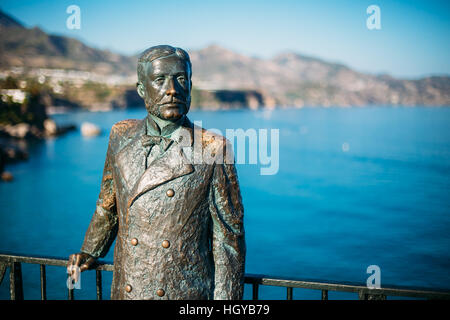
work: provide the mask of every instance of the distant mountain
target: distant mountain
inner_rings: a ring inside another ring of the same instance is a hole
[[[135,59],[103,50],[94,49],[85,45],[81,42],[75,39],[67,37],[54,35],[49,35],[37,27],[29,29],[25,27],[20,23],[0,10],[0,68],[4,68],[14,66],[35,67],[72,69],[102,73],[106,73],[129,74],[135,70]]]
[[[190,52],[193,65],[194,83],[206,89],[259,90],[264,94],[274,99],[277,105],[298,106],[308,105],[337,106],[361,106],[370,104],[417,105],[450,105],[450,77],[446,76],[434,77],[429,77],[417,80],[405,80],[397,79],[387,75],[377,76],[357,72],[343,65],[329,62],[291,52],[282,53],[271,59],[263,59],[248,57],[214,45],[198,51]]]
[[[0,10],[0,26],[9,27],[19,27],[23,28],[23,25],[12,17],[6,14]]]
[[[385,75],[371,75],[355,71],[346,66],[291,52],[286,52],[269,59],[261,59],[243,55],[215,45],[203,49],[189,51],[193,65],[193,84],[202,91],[215,93],[215,103],[222,104],[221,97],[239,97],[239,101],[254,101],[255,107],[280,105],[289,106],[353,106],[376,105],[403,105],[450,106],[450,76],[428,77],[416,80],[404,80]],[[136,75],[136,57],[125,56],[102,50],[92,48],[75,39],[62,36],[49,35],[38,28],[26,28],[19,22],[0,11],[0,68],[5,69],[14,66],[20,66],[85,70],[105,74]],[[199,94],[203,98],[202,103],[207,104],[212,94]],[[227,89],[238,93],[233,95],[226,94]],[[243,93],[246,98],[242,100]]]

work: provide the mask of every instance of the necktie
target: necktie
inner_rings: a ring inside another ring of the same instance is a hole
[[[147,166],[154,160],[149,159],[152,150],[154,145],[159,145],[159,150],[158,155],[152,156],[152,159],[154,159],[154,157],[158,157],[163,154],[164,151],[166,151],[173,141],[171,139],[164,137],[161,136],[143,135],[141,139],[142,147],[146,148],[144,160],[144,164],[145,168],[149,167]]]
[[[172,142],[172,140],[168,138],[161,136],[143,135],[141,140],[142,144],[142,146],[147,147],[152,147],[155,145],[159,145],[160,147],[160,151],[162,152],[166,151]]]

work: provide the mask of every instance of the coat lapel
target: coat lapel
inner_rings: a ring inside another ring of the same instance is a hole
[[[148,168],[136,183],[131,194],[128,204],[130,207],[136,199],[142,194],[155,188],[162,184],[188,174],[192,173],[194,169],[193,165],[189,163],[187,158],[181,149],[176,145],[172,145],[164,154],[153,161]]]
[[[126,184],[128,190],[132,190],[137,180],[141,177],[145,170],[146,149],[142,145],[141,138],[144,133],[145,135],[145,120],[141,120],[138,124],[135,135],[127,145],[117,154],[115,158],[117,166]]]
[[[139,177],[133,181],[133,185],[130,199],[129,197],[128,206],[131,206],[138,197],[162,184],[193,172],[194,168],[189,158],[183,151],[183,146],[191,148],[193,140],[192,125],[188,119],[187,119],[176,134],[171,136],[177,141],[170,144],[164,153],[148,164],[148,168],[144,171],[144,157],[140,169],[130,167],[129,170],[137,170],[138,174],[128,173],[128,177]],[[130,146],[130,153],[134,154],[134,147]],[[141,154],[144,154],[143,147],[141,146]],[[141,163],[141,161],[134,161],[137,163]],[[185,139],[178,139],[182,136]]]

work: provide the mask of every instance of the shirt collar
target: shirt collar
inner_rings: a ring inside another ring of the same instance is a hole
[[[181,126],[185,120],[185,115],[181,118],[175,122],[172,122],[157,118],[153,115],[149,114],[146,120],[146,129],[147,135],[161,136],[172,139],[172,137],[177,136],[177,132],[180,130]]]

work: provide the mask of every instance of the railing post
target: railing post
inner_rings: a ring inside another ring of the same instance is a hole
[[[287,300],[292,300],[293,298],[293,288],[291,287],[287,287]]]
[[[68,292],[68,300],[74,300],[74,289],[70,289],[69,287]]]
[[[367,295],[368,294],[364,293],[365,292],[361,290],[361,291],[358,292],[358,296],[359,300],[367,300]]]
[[[328,300],[328,290],[322,290],[321,293],[322,291],[321,298],[323,300]]]
[[[97,296],[97,300],[102,300],[102,275],[101,270],[96,270],[96,282]]]
[[[47,300],[46,291],[46,269],[44,264],[41,264],[40,267],[40,275],[41,293],[41,300]]]
[[[2,283],[4,276],[6,272],[7,264],[5,263],[0,263],[0,284]]]
[[[23,292],[23,283],[22,278],[21,263],[17,262],[12,262],[10,268],[10,294],[11,300],[22,300],[24,299]]]
[[[252,298],[254,300],[258,300],[258,294],[259,284],[257,283],[253,283],[252,285],[252,289],[253,293]]]

